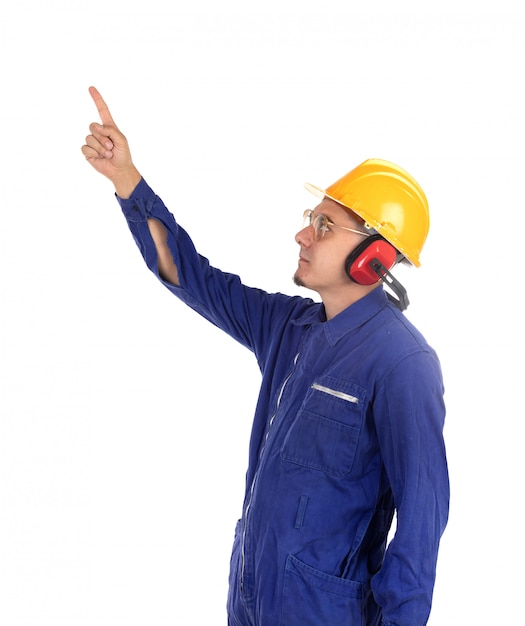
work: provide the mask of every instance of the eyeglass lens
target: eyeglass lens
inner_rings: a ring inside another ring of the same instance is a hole
[[[319,241],[323,236],[327,228],[327,217],[321,214],[314,215],[313,210],[306,210],[304,216],[303,227],[309,226],[313,226],[314,236],[314,240]]]

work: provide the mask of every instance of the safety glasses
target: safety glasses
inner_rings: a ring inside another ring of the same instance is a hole
[[[313,226],[314,238],[315,241],[320,241],[328,230],[332,227],[336,227],[351,232],[367,237],[371,234],[363,231],[335,224],[324,215],[322,214],[314,214],[313,210],[307,209],[309,210],[304,211],[303,218],[303,228],[309,226]]]

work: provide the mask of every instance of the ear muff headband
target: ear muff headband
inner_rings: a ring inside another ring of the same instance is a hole
[[[395,264],[398,256],[397,250],[380,235],[376,234],[369,237],[358,245],[348,256],[345,263],[345,269],[347,274],[354,282],[364,285],[372,285],[382,278],[372,267],[372,262],[378,262],[389,271]]]

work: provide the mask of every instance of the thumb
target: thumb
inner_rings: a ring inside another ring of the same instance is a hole
[[[106,151],[111,151],[119,141],[119,132],[114,126],[105,126],[95,122],[91,124],[89,128],[92,135]],[[110,158],[109,152],[106,152],[105,156]]]

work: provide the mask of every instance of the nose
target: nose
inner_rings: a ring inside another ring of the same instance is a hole
[[[313,227],[311,224],[306,226],[298,232],[295,236],[295,241],[300,245],[307,247],[312,244],[313,238]]]

